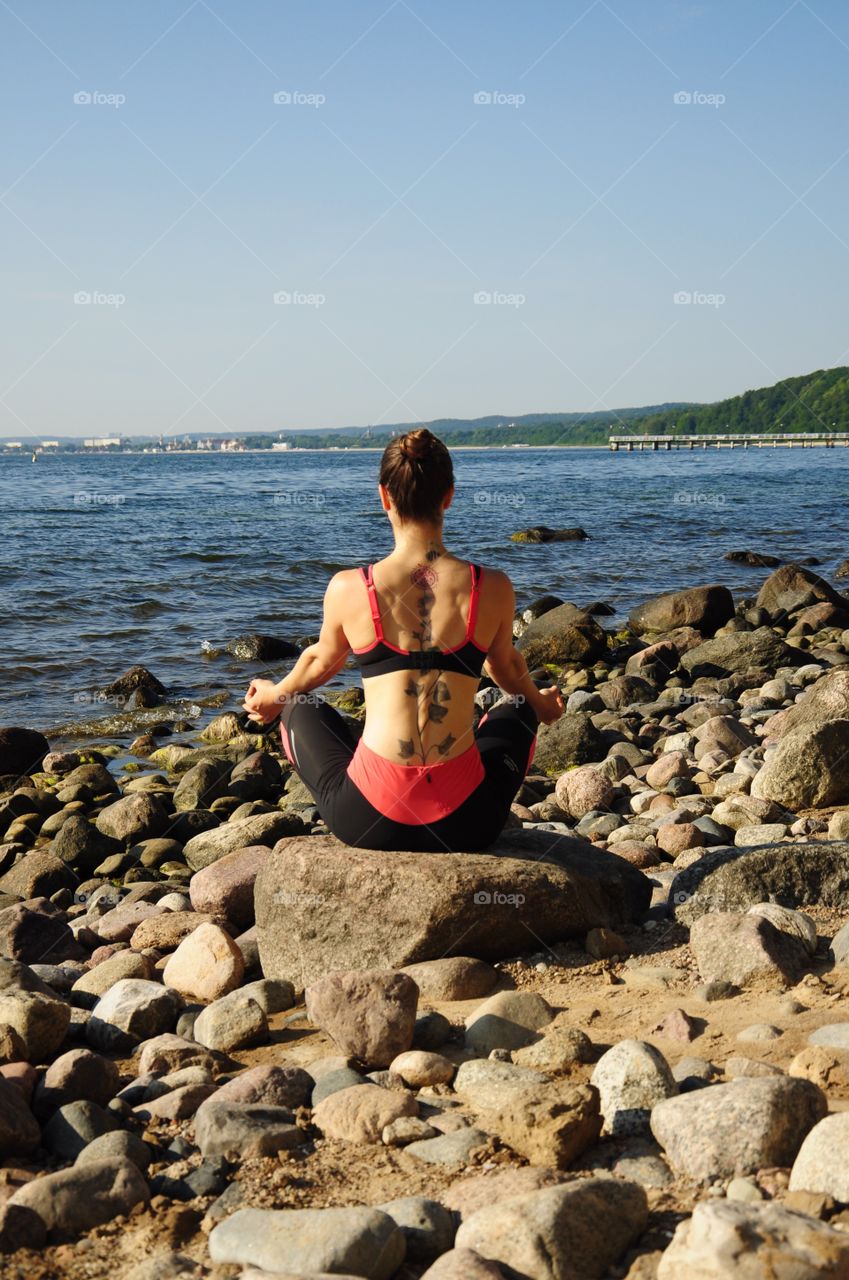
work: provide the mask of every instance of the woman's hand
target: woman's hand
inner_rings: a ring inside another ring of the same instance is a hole
[[[243,707],[248,713],[248,718],[252,721],[263,725],[272,722],[280,713],[285,697],[280,691],[279,685],[269,680],[261,678],[256,678],[251,682],[243,703]]]
[[[563,700],[560,691],[556,684],[539,690],[539,699],[534,709],[541,724],[550,724],[556,722],[565,711]]]

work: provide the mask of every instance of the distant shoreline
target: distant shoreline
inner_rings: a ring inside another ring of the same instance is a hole
[[[385,446],[365,446],[347,449],[338,447],[319,446],[315,448],[292,447],[286,450],[276,450],[264,448],[248,448],[237,450],[220,450],[169,449],[156,452],[140,450],[115,451],[85,450],[38,452],[38,458],[101,457],[157,457],[170,456],[229,457],[247,454],[266,454],[270,456],[284,456],[291,454],[347,453],[351,454],[374,453],[383,453]],[[483,451],[506,453],[536,451],[582,450],[611,451],[608,444],[550,444],[546,445],[503,446],[499,445],[449,445],[450,452]],[[12,452],[0,452],[0,458],[31,458],[31,453],[29,449]]]

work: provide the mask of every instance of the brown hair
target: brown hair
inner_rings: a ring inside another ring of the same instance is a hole
[[[416,521],[436,521],[440,518],[442,503],[454,482],[453,468],[450,454],[445,444],[426,428],[420,428],[393,439],[385,449],[381,462],[379,481],[388,491],[401,519]]]

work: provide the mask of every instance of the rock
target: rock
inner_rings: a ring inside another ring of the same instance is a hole
[[[300,1067],[269,1064],[249,1068],[224,1084],[216,1091],[215,1100],[233,1103],[258,1103],[268,1106],[292,1109],[309,1105],[314,1082],[311,1076]]]
[[[303,831],[304,825],[298,815],[276,812],[259,814],[224,823],[219,827],[195,835],[184,845],[183,856],[191,870],[197,872],[235,851],[258,845],[272,848],[283,837],[296,835]]]
[[[800,941],[809,956],[813,956],[817,949],[817,932],[816,925],[812,918],[803,912],[790,909],[771,902],[754,904],[748,910],[747,914],[761,917],[766,919],[781,932]]]
[[[405,1147],[413,1142],[438,1137],[440,1131],[429,1124],[425,1121],[413,1116],[405,1116],[397,1119],[385,1126],[381,1133],[381,1140],[384,1145],[390,1147]],[[466,1127],[458,1122],[458,1128]]]
[[[141,692],[145,696],[142,706],[153,706],[167,697],[167,689],[149,670],[140,665],[134,665],[101,691],[109,699],[120,700],[121,704],[126,701],[135,693]]]
[[[783,1273],[795,1280],[815,1280],[849,1274],[849,1238],[846,1234],[803,1214],[792,1212],[775,1203],[758,1204],[713,1200],[697,1203],[691,1217],[680,1223],[657,1268],[657,1280],[726,1280],[731,1276],[744,1280],[766,1280]]]
[[[156,904],[161,908],[160,913],[148,917],[137,926],[130,938],[130,946],[136,950],[154,949],[162,952],[173,951],[202,925],[210,923],[221,929],[222,923],[221,917],[216,918],[183,908],[183,902],[187,908],[189,904],[181,895],[167,895]],[[177,909],[168,906],[167,898],[176,898],[180,905]]]
[[[592,811],[607,809],[613,798],[614,791],[610,779],[598,769],[588,765],[564,773],[558,780],[555,790],[557,802],[565,812],[575,819],[580,819]]]
[[[150,1198],[147,1184],[136,1166],[129,1159],[117,1158],[84,1164],[40,1177],[26,1184],[14,1193],[8,1203],[23,1206],[34,1211],[41,1219],[50,1237],[75,1235],[101,1225],[120,1215],[128,1215],[138,1205],[146,1205]]]
[[[789,1187],[790,1191],[820,1192],[830,1196],[840,1204],[849,1204],[849,1165],[846,1160],[847,1142],[849,1135],[849,1113],[844,1112],[826,1116],[817,1123],[806,1136],[796,1157],[791,1171]]]
[[[736,831],[734,842],[736,846],[741,847],[745,846],[754,847],[766,844],[779,843],[787,834],[787,828],[785,824],[757,824],[740,826]]]
[[[82,1149],[76,1158],[75,1164],[79,1166],[106,1159],[127,1158],[143,1173],[151,1163],[151,1150],[143,1140],[134,1134],[122,1129],[114,1129],[93,1139]]]
[[[725,1084],[714,1085],[658,1103],[651,1112],[651,1130],[675,1171],[700,1183],[753,1173],[770,1166],[791,1166],[806,1135],[827,1112],[826,1096],[809,1081],[783,1076],[762,1078],[737,1078]]]
[[[105,942],[128,942],[141,923],[162,913],[164,909],[154,902],[136,901],[121,903],[101,916],[96,922],[97,936]]]
[[[194,1038],[207,1048],[227,1053],[235,1049],[249,1046],[260,1042],[266,1038],[268,1033],[268,1024],[266,1016],[257,1002],[237,989],[207,1006],[198,1017],[194,1026]]]
[[[511,535],[511,540],[515,542],[528,543],[541,543],[565,541],[586,540],[589,536],[583,528],[553,529],[546,526],[537,526],[526,530],[519,531]],[[575,606],[566,606],[573,609]]]
[[[40,1140],[40,1128],[28,1106],[22,1089],[0,1075],[0,1159],[5,1159],[10,1156],[30,1153],[38,1147]]]
[[[340,1066],[336,1069],[325,1071],[317,1078],[311,1097],[311,1103],[314,1109],[325,1098],[339,1091],[358,1085],[365,1085],[370,1082],[360,1073],[344,1066]],[[316,1067],[313,1062],[311,1070],[316,1071]]]
[[[164,834],[168,821],[168,811],[161,797],[154,793],[141,792],[128,795],[101,810],[95,824],[98,831],[127,845],[147,839],[156,838]]]
[[[780,739],[793,731],[827,721],[849,718],[849,671],[844,667],[837,667],[825,672],[805,692],[804,696],[790,707],[778,712],[767,721],[767,727],[769,739]]]
[[[592,616],[567,603],[550,610],[531,622],[517,640],[516,645],[523,654],[530,669],[549,663],[575,663],[591,665],[605,654],[607,645],[605,632]]]
[[[769,901],[793,908],[812,906],[845,907],[849,904],[849,842],[801,842],[793,844],[771,845],[753,849],[722,849],[706,853],[696,864],[681,871],[672,882],[669,900],[679,921],[691,925],[699,916],[712,911],[742,912],[758,903]]]
[[[549,1081],[549,1077],[543,1073],[529,1068],[491,1059],[472,1059],[462,1063],[457,1070],[453,1086],[454,1092],[478,1108],[498,1108],[507,1096],[522,1091],[526,1091]]]
[[[451,1001],[478,998],[488,995],[499,979],[498,971],[486,962],[468,957],[452,956],[404,966],[402,971],[414,980],[419,989],[422,998],[432,1001]]]
[[[398,968],[418,961],[441,958],[460,948],[487,959],[511,956],[525,949],[573,935],[582,937],[595,926],[618,928],[641,916],[649,902],[651,886],[640,871],[582,841],[555,833],[507,832],[487,854],[449,854],[385,853],[351,848],[327,835],[280,843],[256,881],[257,929],[264,976],[282,977],[304,986],[336,968]],[[369,930],[361,929],[362,918],[369,918]],[[372,904],[379,899],[382,911],[375,913]]]
[[[142,1120],[179,1121],[191,1118],[202,1104],[217,1092],[215,1084],[196,1082],[173,1088],[168,1092],[136,1105],[133,1109],[133,1114]]]
[[[79,977],[72,985],[72,992],[78,996],[82,995],[92,997],[92,1003],[120,980],[138,978],[148,980],[153,979],[154,965],[149,956],[130,950],[118,952],[97,964]]]
[[[456,1065],[448,1059],[437,1053],[423,1052],[419,1050],[411,1050],[402,1053],[392,1060],[389,1067],[390,1071],[399,1077],[409,1086],[414,1088],[450,1083],[456,1071]]]
[[[229,761],[210,758],[200,760],[183,774],[173,796],[173,807],[176,812],[208,809],[214,800],[228,793],[228,785],[231,766]]]
[[[546,1168],[565,1169],[599,1138],[602,1127],[598,1090],[588,1085],[573,1085],[557,1082],[508,1095],[500,1106],[480,1112],[478,1118],[484,1129],[493,1133],[531,1164]]]
[[[34,992],[7,990],[0,997],[0,1024],[12,1028],[20,1038],[27,1061],[33,1064],[45,1063],[53,1057],[65,1039],[70,1022],[70,1008],[64,1001]]]
[[[704,846],[705,840],[702,831],[693,823],[670,823],[665,824],[658,829],[656,837],[658,847],[673,858],[686,851]]]
[[[55,1112],[44,1128],[42,1142],[46,1149],[62,1161],[72,1162],[91,1141],[118,1128],[121,1122],[114,1113],[89,1101],[77,1101],[65,1105]]]
[[[192,876],[189,887],[192,906],[195,911],[221,915],[240,928],[247,927],[254,922],[254,885],[260,869],[270,855],[270,850],[263,844],[234,850]]]
[[[364,1207],[285,1210],[240,1209],[212,1229],[209,1238],[210,1258],[216,1264],[233,1263],[255,1266],[282,1275],[285,1271],[348,1273],[370,1280],[390,1280],[404,1260],[406,1246],[403,1232],[387,1213]]]
[[[704,635],[711,635],[734,615],[733,597],[727,587],[712,585],[667,593],[653,597],[633,610],[628,619],[628,626],[637,636],[652,632],[667,632],[682,626],[693,627]]]
[[[86,1027],[86,1035],[89,1042],[95,1049],[120,1052],[132,1050],[139,1042],[172,1030],[182,1008],[182,1000],[177,993],[156,983],[138,979],[126,979],[118,982],[96,1003]]]
[[[845,1050],[849,1047],[849,1022],[822,1025],[810,1033],[808,1040],[809,1045]]]
[[[225,931],[213,923],[203,923],[185,938],[171,956],[163,972],[163,982],[185,997],[203,1002],[214,1001],[238,987],[243,980],[245,965],[239,948]]]
[[[644,1133],[648,1130],[651,1111],[654,1105],[677,1094],[678,1086],[662,1053],[651,1044],[633,1039],[624,1039],[601,1056],[590,1077],[591,1083],[598,1089],[605,1132],[617,1137]]]
[[[76,1048],[64,1053],[48,1066],[36,1096],[36,1107],[41,1111],[60,1107],[70,1102],[89,1101],[104,1108],[118,1090],[118,1070],[114,1062],[84,1048]]]
[[[567,1175],[559,1171],[528,1166],[522,1167],[514,1166],[495,1171],[491,1171],[465,1176],[450,1184],[441,1195],[441,1201],[461,1219],[467,1218],[479,1210],[513,1198],[546,1188],[560,1185],[569,1180]]]
[[[538,1037],[538,1031],[552,1021],[554,1014],[547,1002],[535,992],[502,991],[490,997],[466,1019],[465,1045],[481,1057],[486,1057],[495,1049],[517,1049],[534,1042]]]
[[[63,861],[47,850],[42,849],[29,852],[0,878],[0,893],[27,899],[43,896],[48,897],[62,889],[73,890],[79,882]]]
[[[249,997],[255,1001],[267,1016],[290,1009],[295,1004],[295,994],[293,984],[281,979],[261,979],[256,981],[242,985],[240,989],[243,996]]]
[[[136,1265],[126,1275],[125,1280],[190,1280],[201,1275],[199,1264],[187,1255],[173,1251],[169,1251],[144,1260]]]
[[[378,1206],[379,1210],[387,1214],[403,1232],[406,1242],[406,1258],[408,1262],[427,1262],[443,1254],[452,1247],[456,1230],[453,1216],[440,1202],[421,1196],[408,1196]]]
[[[199,1066],[215,1073],[228,1068],[228,1059],[222,1054],[171,1033],[163,1033],[147,1040],[140,1048],[138,1063],[138,1072],[140,1076],[151,1075],[163,1075],[191,1066]]]
[[[327,1137],[357,1143],[379,1143],[384,1128],[400,1118],[417,1114],[417,1104],[412,1094],[402,1091],[383,1089],[376,1085],[366,1084],[337,1091],[322,1100],[314,1110],[313,1120],[318,1129]]]
[[[681,665],[694,678],[701,676],[729,675],[755,668],[772,671],[784,666],[800,666],[805,658],[804,651],[794,648],[783,641],[770,627],[760,627],[752,631],[729,633],[704,642],[682,654]]]
[[[473,1250],[464,1248],[454,1248],[445,1253],[432,1264],[422,1276],[421,1280],[504,1280],[505,1274],[498,1264],[484,1258]]]
[[[329,974],[308,987],[305,994],[307,1014],[313,1024],[329,1034],[341,1051],[371,1067],[387,1067],[394,1058],[411,1047],[419,991],[414,981],[404,973],[375,970],[356,970]]]
[[[593,1054],[592,1043],[587,1035],[579,1029],[556,1024],[547,1030],[542,1038],[532,1045],[513,1051],[512,1060],[517,1065],[538,1070],[543,1072],[568,1070],[577,1065],[591,1062]]]
[[[810,1080],[824,1090],[844,1090],[849,1088],[849,1055],[845,1051],[829,1049],[825,1046],[810,1046],[801,1050],[790,1063],[787,1069],[789,1075]]]
[[[800,940],[780,931],[764,916],[718,912],[701,916],[693,923],[690,933],[690,945],[703,981],[727,981],[738,987],[750,987],[758,985],[786,987],[795,985],[807,968],[808,952]]]
[[[82,958],[83,954],[68,925],[64,913],[46,899],[37,898],[0,909],[0,954],[8,959],[29,963],[60,963],[65,960]]]
[[[544,772],[560,773],[567,768],[603,760],[607,751],[607,745],[603,736],[593,723],[589,713],[569,711],[551,725],[541,725],[538,730],[534,761],[534,767]]]
[[[469,1162],[473,1152],[489,1143],[489,1135],[478,1128],[466,1127],[437,1137],[408,1144],[405,1149],[405,1153],[427,1163],[441,1165],[464,1164]]]
[[[256,1104],[234,1103],[217,1100],[213,1097],[202,1103],[195,1115],[194,1126],[196,1143],[204,1157],[226,1156],[230,1153],[243,1160],[276,1155],[279,1151],[289,1150],[303,1143],[306,1134],[294,1124],[293,1113],[287,1109]]]
[[[788,615],[812,604],[827,602],[843,610],[847,608],[847,601],[823,579],[793,561],[783,565],[768,577],[759,591],[756,602],[758,607],[766,609],[775,621],[785,621]]]
[[[844,766],[849,744],[849,719],[837,719],[800,727],[783,736],[778,745],[752,783],[751,795],[779,801],[793,810],[834,806],[849,802],[849,777]]]
[[[29,775],[40,771],[45,757],[50,750],[48,741],[42,734],[34,730],[16,726],[0,728],[0,775]]]
[[[601,1280],[642,1233],[647,1222],[647,1203],[644,1189],[631,1181],[598,1177],[537,1191],[478,1211],[463,1221],[456,1236],[456,1246],[470,1249],[509,1268],[511,1273],[539,1280],[567,1280],[568,1276],[587,1280]]]

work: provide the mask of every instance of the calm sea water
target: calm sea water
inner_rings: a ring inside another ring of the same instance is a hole
[[[146,665],[167,685],[196,724],[210,714],[209,698],[235,708],[257,663],[243,663],[221,652],[227,641],[254,631],[292,639],[317,631],[325,582],[336,569],[379,559],[391,549],[391,531],[376,498],[376,452],[282,454],[90,456],[0,459],[0,618],[3,658],[0,667],[0,724],[26,724],[65,738],[73,724],[106,716],[115,709],[94,700],[94,692],[136,662]],[[726,550],[751,549],[787,558],[816,555],[827,577],[849,552],[844,512],[849,480],[849,450],[750,450],[630,454],[591,450],[456,451],[457,496],[448,518],[446,542],[456,553],[508,571],[520,606],[546,591],[579,604],[605,599],[622,615],[653,592],[718,581],[738,592],[754,593],[768,571],[737,566],[722,559]],[[510,543],[513,530],[538,523],[586,528],[590,541],[533,546]],[[284,662],[265,674],[282,675]]]

